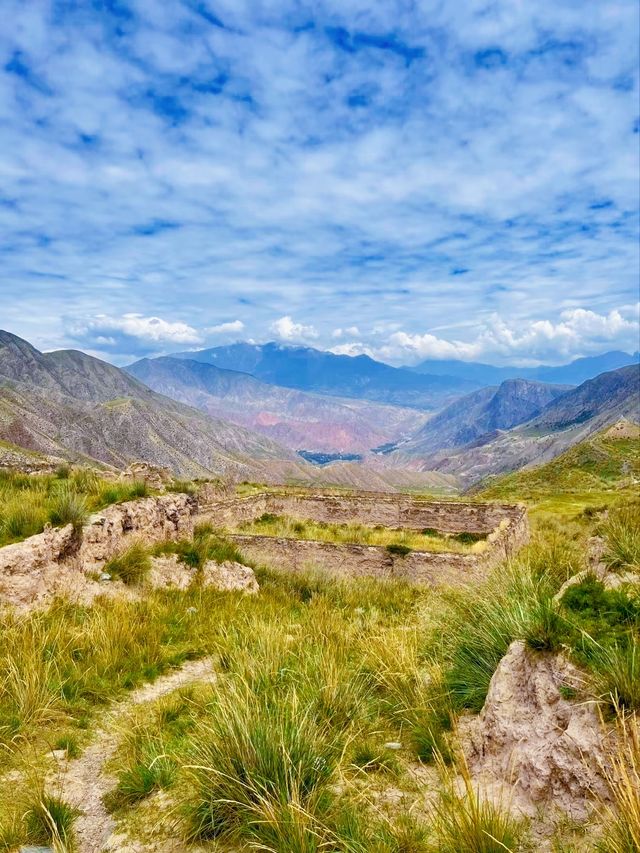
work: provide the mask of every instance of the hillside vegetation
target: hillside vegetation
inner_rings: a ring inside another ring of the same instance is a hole
[[[608,428],[571,448],[548,463],[529,469],[525,469],[503,477],[476,492],[482,498],[504,500],[523,500],[536,505],[540,509],[563,509],[567,512],[579,512],[588,507],[605,506],[626,496],[630,499],[637,495],[640,482],[640,430],[636,425],[623,423],[620,428]]]
[[[562,510],[540,512],[531,544],[475,586],[441,590],[362,578],[340,581],[314,574],[291,575],[256,566],[260,594],[220,593],[199,584],[202,556],[243,559],[228,542],[199,528],[195,540],[124,554],[131,592],[128,596],[98,599],[90,607],[59,601],[46,610],[19,615],[3,613],[0,637],[0,761],[0,849],[14,851],[22,844],[51,844],[58,850],[74,850],[81,818],[69,798],[69,782],[57,772],[51,748],[77,761],[109,732],[108,771],[114,776],[103,802],[116,828],[146,850],[161,845],[187,851],[299,853],[530,853],[542,849],[575,853],[629,853],[640,836],[640,810],[632,808],[638,779],[637,716],[640,711],[640,593],[640,505],[628,501],[627,466],[636,467],[640,441],[599,436],[590,457],[579,454],[558,463],[552,477],[530,480],[523,472],[522,488],[535,508],[584,486],[590,476],[594,494],[609,494],[609,509],[567,514]],[[551,806],[529,822],[510,810],[509,798],[484,798],[474,786],[461,751],[460,726],[482,709],[497,667],[515,640],[542,660],[560,652],[580,670],[579,682],[562,686],[562,699],[578,706],[597,704],[609,726],[619,726],[621,743],[609,800],[585,822],[556,819]],[[125,703],[131,689],[197,659],[210,662],[213,676],[139,705]],[[189,589],[152,590],[144,585],[149,558],[169,551],[196,568]],[[613,588],[587,569],[592,536],[601,543],[602,561],[617,582]],[[518,484],[510,477],[493,485],[495,495],[516,497]]]

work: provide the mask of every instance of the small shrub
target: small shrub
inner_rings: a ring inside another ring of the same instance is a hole
[[[524,632],[524,638],[527,645],[533,650],[540,651],[557,652],[561,647],[566,633],[565,622],[559,613],[552,599],[545,597],[539,601],[532,611],[527,625]]]
[[[640,505],[632,505],[611,510],[607,519],[601,527],[601,532],[605,540],[605,549],[603,557],[608,566],[613,569],[622,569],[627,568],[640,570]]]
[[[526,824],[521,820],[514,818],[504,807],[488,798],[483,797],[481,792],[474,787],[467,768],[463,765],[461,773],[464,784],[464,794],[458,793],[453,778],[444,771],[444,788],[439,800],[434,804],[432,812],[432,829],[437,839],[436,850],[441,853],[515,853],[522,850],[526,841]]]
[[[130,499],[139,498],[145,497],[149,495],[149,487],[145,481],[133,481],[129,487],[129,495]]]
[[[150,570],[151,566],[149,555],[145,547],[140,543],[134,543],[118,556],[109,561],[104,567],[104,571],[112,576],[121,579],[126,585],[136,585],[144,581]]]
[[[69,478],[71,472],[70,465],[63,464],[56,467],[54,474],[55,477],[60,480],[65,480]]]
[[[175,763],[165,755],[151,753],[146,756],[146,760],[140,762],[120,774],[116,787],[105,795],[104,804],[108,811],[113,812],[141,801],[155,791],[170,787],[175,780],[177,769]]]
[[[392,543],[388,545],[387,544],[386,549],[389,554],[395,556],[404,557],[411,553],[412,549],[405,545],[397,543]]]
[[[165,486],[167,491],[176,493],[180,493],[192,495],[197,492],[197,486],[193,481],[179,480],[175,480]]]
[[[610,767],[605,768],[605,773],[610,790],[612,802],[601,803],[609,819],[605,827],[604,836],[597,846],[597,850],[603,853],[636,853],[640,848],[640,721],[634,713],[629,718],[621,717],[617,721],[618,737]]]
[[[598,647],[592,658],[591,682],[595,694],[614,710],[621,709],[625,711],[640,711],[640,642],[635,635],[631,634],[611,647]]]
[[[430,527],[429,527],[422,529],[422,535],[435,537],[440,536],[440,534],[438,530],[434,528]]]
[[[52,845],[58,849],[69,850],[74,846],[74,834],[73,827],[77,812],[74,808],[58,797],[41,792],[29,804],[24,814],[24,821],[29,840],[35,843]]]
[[[395,774],[399,772],[400,766],[398,761],[392,752],[374,744],[369,741],[365,741],[355,746],[352,755],[352,762],[354,766],[365,772],[378,772]]]
[[[328,727],[318,727],[309,711],[299,706],[294,698],[280,695],[276,703],[264,695],[257,697],[248,685],[240,686],[225,693],[211,710],[211,717],[196,730],[193,741],[195,745],[191,764],[188,769],[190,796],[186,809],[189,839],[228,838],[244,834],[251,825],[256,832],[265,808],[275,808],[280,804],[299,803],[301,810],[309,807],[317,794],[325,789],[332,776],[342,748],[331,736]]]
[[[466,545],[470,545],[486,540],[487,536],[486,533],[478,533],[465,531],[456,534],[451,537],[454,540]]]
[[[67,733],[58,737],[55,742],[53,748],[56,750],[65,750],[67,759],[72,760],[78,758],[82,752],[76,736],[71,733]]]

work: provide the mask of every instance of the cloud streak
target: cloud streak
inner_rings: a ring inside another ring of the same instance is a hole
[[[3,236],[2,324],[44,346],[78,343],[122,361],[137,343],[168,348],[242,334],[263,340],[272,324],[279,339],[335,344],[334,329],[345,329],[342,346],[362,333],[354,346],[374,348],[392,358],[432,350],[478,347],[501,358],[510,349],[524,358],[577,356],[598,343],[628,346],[630,329],[611,315],[637,300],[638,8],[631,0],[604,0],[600,4],[481,2],[424,6],[393,0],[264,4],[230,1],[127,0],[106,4],[6,1],[0,43],[0,223]],[[156,317],[169,326],[158,339],[144,323]],[[369,331],[384,322],[387,338]]]

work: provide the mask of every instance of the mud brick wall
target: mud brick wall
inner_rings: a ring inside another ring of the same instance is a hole
[[[480,579],[486,567],[486,561],[482,559],[484,555],[466,555],[447,553],[412,552],[404,557],[390,554],[385,547],[353,544],[339,544],[316,541],[233,534],[231,538],[245,557],[261,565],[283,571],[298,573],[309,571],[317,571],[344,578],[373,577],[379,579],[397,579],[434,586],[441,584],[458,584],[465,581]]]
[[[520,506],[509,505],[420,500],[405,496],[373,495],[369,493],[351,496],[321,495],[283,495],[263,493],[242,498],[215,500],[201,504],[201,510],[218,526],[231,526],[254,519],[267,512],[296,519],[332,523],[358,523],[369,526],[381,525],[390,528],[419,530],[431,528],[443,533],[467,532],[485,534],[495,529],[505,520],[516,522],[524,512]]]

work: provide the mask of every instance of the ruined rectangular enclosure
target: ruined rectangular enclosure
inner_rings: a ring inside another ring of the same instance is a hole
[[[529,531],[526,508],[521,505],[426,500],[404,495],[366,493],[337,495],[315,493],[283,494],[264,492],[246,497],[224,497],[201,494],[199,513],[217,527],[232,528],[257,519],[267,513],[296,520],[342,524],[354,523],[372,527],[379,525],[394,530],[420,531],[429,528],[443,534],[473,533],[486,536],[486,547],[480,553],[463,553],[412,550],[405,555],[394,553],[382,545],[345,544],[308,539],[298,539],[234,532],[228,534],[246,557],[260,564],[291,572],[317,570],[337,576],[349,577],[368,576],[386,579],[393,578],[430,585],[458,583],[481,578],[490,567],[511,556],[528,541]]]

